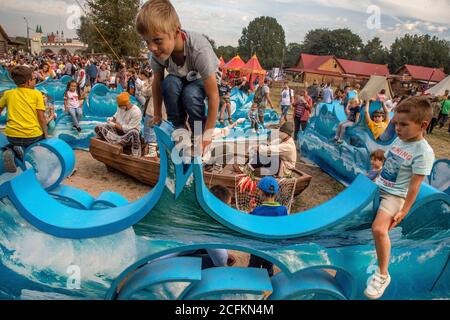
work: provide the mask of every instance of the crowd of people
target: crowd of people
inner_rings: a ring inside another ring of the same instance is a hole
[[[132,156],[157,158],[156,139],[153,126],[161,123],[163,102],[168,119],[175,129],[188,129],[202,132],[201,149],[204,153],[211,144],[218,120],[224,125],[226,113],[229,126],[235,126],[231,119],[230,102],[231,83],[246,94],[254,93],[254,100],[248,118],[256,132],[263,126],[266,108],[274,109],[275,103],[271,96],[272,79],[266,78],[261,85],[251,85],[246,77],[225,79],[218,82],[219,62],[208,40],[200,34],[183,30],[175,9],[169,1],[150,0],[142,7],[136,19],[137,30],[147,43],[152,56],[149,64],[127,64],[124,60],[115,61],[105,58],[70,56],[35,56],[17,55],[0,60],[9,70],[17,88],[5,92],[0,101],[0,112],[8,106],[8,119],[5,131],[9,144],[3,152],[5,170],[16,172],[14,157],[23,158],[24,148],[49,136],[49,125],[55,116],[46,107],[43,94],[33,88],[37,83],[52,78],[71,77],[65,95],[64,109],[72,118],[74,130],[81,131],[82,107],[86,89],[98,83],[116,88],[120,85],[124,91],[117,96],[118,110],[114,116],[95,128],[98,138],[130,148]],[[372,299],[380,298],[391,281],[388,271],[390,250],[389,231],[401,222],[413,205],[423,178],[430,173],[434,158],[433,151],[424,138],[426,130],[431,134],[436,125],[442,128],[448,119],[450,106],[449,93],[430,102],[428,97],[388,98],[384,89],[364,105],[359,95],[360,85],[350,86],[333,91],[330,83],[320,85],[316,82],[306,89],[292,90],[286,81],[280,94],[281,120],[278,127],[280,137],[266,145],[261,145],[251,152],[247,169],[270,168],[268,176],[259,181],[258,190],[263,201],[261,206],[252,208],[251,215],[276,217],[287,215],[287,209],[275,201],[280,186],[274,177],[288,176],[297,164],[297,151],[295,140],[299,132],[306,129],[310,118],[319,102],[339,101],[347,116],[347,120],[339,124],[334,141],[338,144],[343,143],[346,129],[356,124],[363,115],[376,140],[381,137],[391,121],[390,112],[396,112],[396,132],[398,137],[388,152],[375,151],[371,156],[372,169],[368,174],[381,188],[381,204],[372,227],[377,253],[379,268],[369,281],[365,294]],[[273,276],[273,264],[253,255],[248,266],[265,268]],[[382,107],[370,115],[369,106],[371,101],[379,101]],[[224,190],[215,190],[228,204],[231,198]],[[226,265],[229,259],[215,259]],[[274,168],[272,161],[275,157],[279,163]],[[243,172],[243,168],[237,165],[236,172]],[[207,113],[204,105],[207,97]],[[143,136],[141,125],[144,118]],[[137,103],[132,102],[134,96]]]

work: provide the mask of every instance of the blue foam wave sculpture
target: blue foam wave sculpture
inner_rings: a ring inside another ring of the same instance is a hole
[[[66,197],[80,197],[78,209],[47,193],[30,169],[0,185],[0,299],[198,299],[263,298],[262,292],[270,292],[268,299],[364,299],[363,292],[368,276],[376,270],[374,246],[370,226],[378,205],[377,187],[363,176],[359,176],[349,188],[328,203],[303,213],[282,218],[258,217],[245,214],[223,204],[209,192],[203,181],[201,163],[197,158],[191,164],[175,161],[169,127],[156,129],[161,155],[161,167],[159,183],[151,192],[136,202],[92,209],[86,194],[68,190]],[[391,232],[392,254],[390,272],[393,280],[383,299],[425,299],[448,298],[450,294],[450,268],[448,264],[450,249],[450,196],[424,183],[416,202],[407,218]],[[201,248],[236,250],[261,256],[277,265],[282,271],[271,279],[265,270],[234,268],[215,268],[202,271],[198,260],[191,258],[182,261],[175,254]]]
[[[340,145],[336,144],[334,140],[339,123],[346,120],[344,108],[339,102],[335,101],[330,104],[319,104],[316,108],[315,114],[311,118],[305,131],[298,134],[298,147],[303,156],[308,158],[317,164],[325,171],[338,180],[346,185],[350,184],[359,174],[366,174],[370,169],[370,154],[377,149],[387,151],[396,138],[396,134],[391,123],[385,133],[379,140],[375,140],[373,134],[367,126],[365,120],[364,110],[361,111],[361,117],[357,124],[347,129],[344,138],[344,142]],[[370,106],[370,113],[381,108],[380,102],[373,102]]]

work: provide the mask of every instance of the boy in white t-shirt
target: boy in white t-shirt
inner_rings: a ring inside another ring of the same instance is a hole
[[[281,93],[281,99],[280,103],[281,109],[282,114],[281,115],[280,126],[286,122],[287,121],[288,121],[287,117],[288,115],[289,109],[293,103],[294,97],[294,92],[293,90],[289,88],[289,86],[287,80],[284,84],[284,85],[283,89]]]
[[[381,297],[391,281],[388,270],[390,255],[390,245],[389,231],[396,227],[407,215],[415,201],[425,176],[430,175],[434,160],[434,154],[433,150],[424,138],[424,133],[427,128],[432,117],[432,108],[428,99],[424,97],[412,97],[404,101],[398,106],[393,120],[396,125],[397,138],[386,155],[386,160],[381,173],[376,182],[380,189],[381,203],[372,226],[372,232],[374,237],[379,267],[375,274],[370,277],[368,285],[364,293],[369,299],[377,299]]]

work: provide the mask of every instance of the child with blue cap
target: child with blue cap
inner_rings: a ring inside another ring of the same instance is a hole
[[[260,216],[273,217],[284,216],[288,215],[287,208],[274,200],[279,191],[279,187],[278,183],[276,179],[270,176],[266,176],[259,181],[258,186],[258,192],[260,193],[263,202],[262,205],[254,209],[250,214]],[[257,256],[251,255],[248,267],[258,268],[262,268],[267,269],[269,276],[273,276],[274,272],[273,267],[273,263],[267,261]]]
[[[259,181],[258,186],[258,190],[261,196],[263,201],[262,205],[254,209],[250,214],[254,215],[263,216],[284,216],[288,214],[286,206],[281,206],[277,201],[276,203],[275,198],[278,193],[279,189],[278,183],[276,179],[270,176],[266,176]]]

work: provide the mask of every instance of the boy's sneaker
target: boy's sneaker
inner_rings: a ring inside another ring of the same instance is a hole
[[[339,139],[335,142],[339,145],[343,143],[343,142],[344,141]]]
[[[366,290],[364,292],[365,296],[370,299],[373,300],[381,298],[384,293],[386,289],[389,285],[391,281],[391,279],[390,275],[384,276],[380,274],[379,270],[377,270],[369,279],[369,283],[367,286]]]
[[[76,129],[79,133],[80,132],[82,131],[81,127],[77,127]]]
[[[15,163],[15,159],[14,155],[13,150],[9,149],[4,150],[3,155],[4,167],[5,171],[11,173],[15,173],[17,172],[17,168]]]

